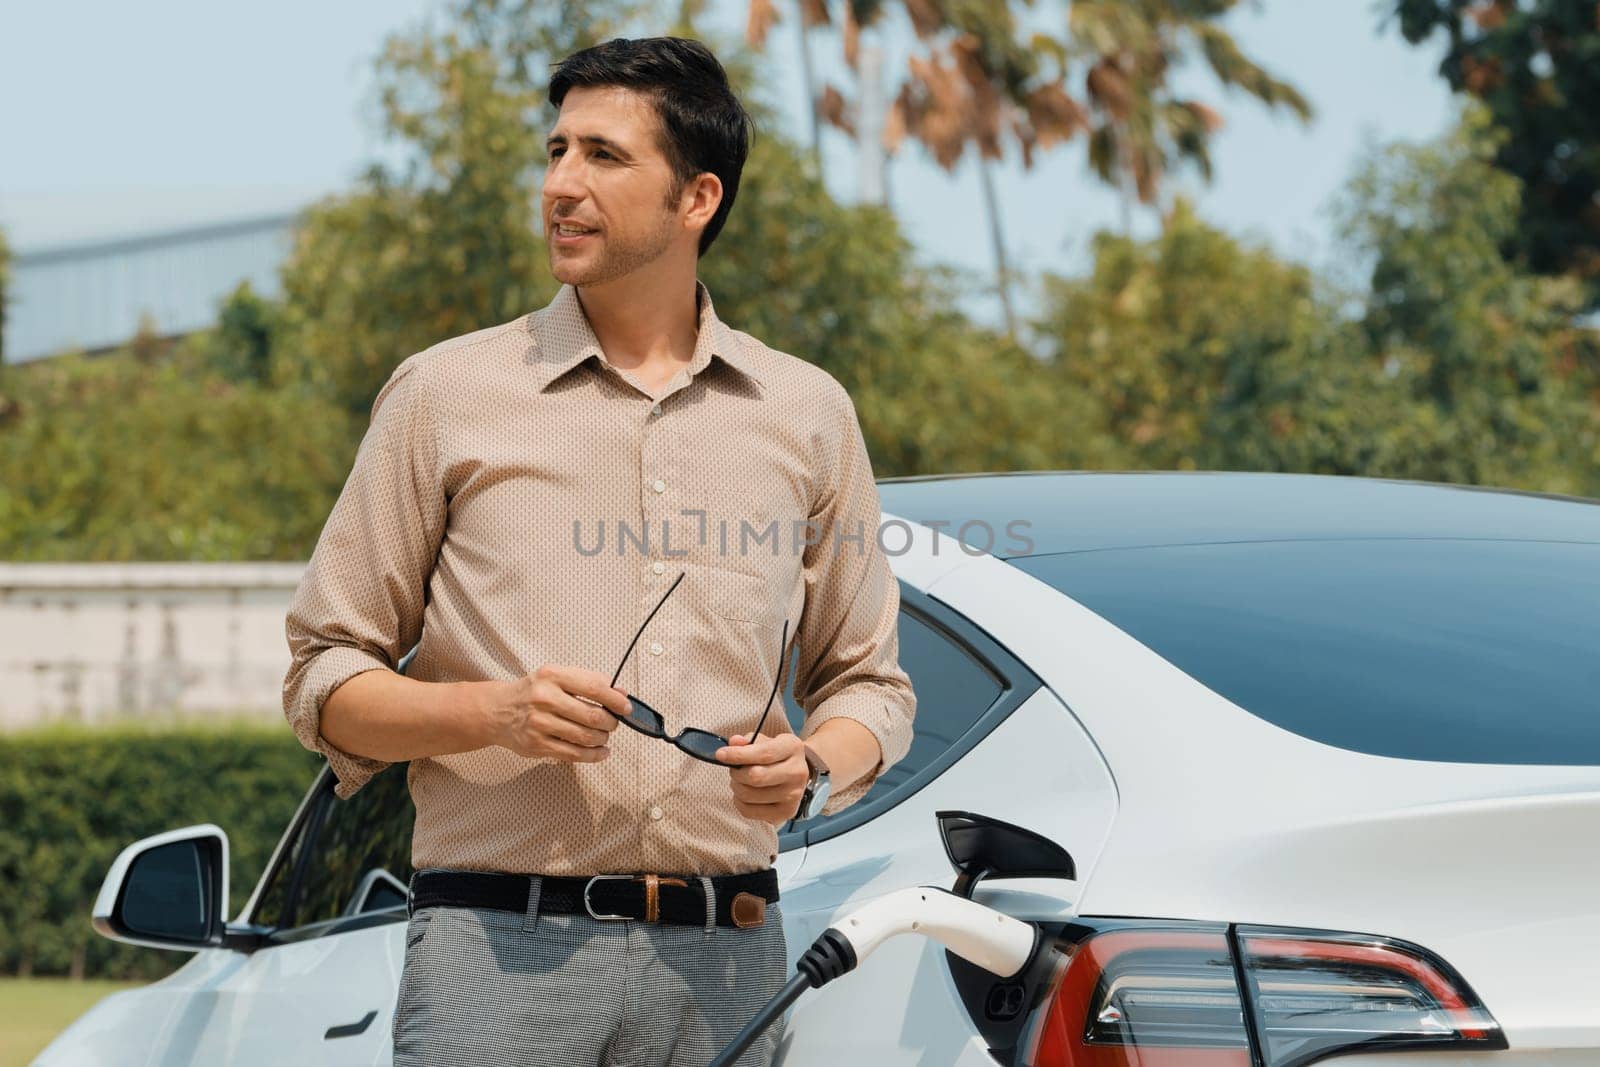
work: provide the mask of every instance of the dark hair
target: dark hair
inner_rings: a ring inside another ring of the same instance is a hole
[[[734,202],[748,150],[753,122],[731,88],[725,70],[710,50],[698,41],[673,36],[636,39],[616,38],[572,54],[559,63],[548,85],[548,100],[559,109],[568,91],[575,87],[614,86],[641,92],[650,98],[660,122],[661,146],[674,173],[673,199],[696,176],[707,171],[719,177],[724,191],[720,205],[700,236],[699,253],[702,257],[720,232]]]

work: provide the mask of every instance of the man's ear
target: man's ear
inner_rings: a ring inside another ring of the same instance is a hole
[[[718,209],[722,200],[723,188],[721,181],[714,173],[702,172],[685,185],[679,204],[686,207],[685,224],[700,231],[708,225]]]

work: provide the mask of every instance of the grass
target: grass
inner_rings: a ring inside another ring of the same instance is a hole
[[[286,730],[282,712],[276,709],[230,709],[218,711],[199,709],[182,709],[159,713],[141,713],[137,718],[115,716],[87,722],[56,720],[29,723],[0,729],[0,739],[55,741],[81,739],[85,737],[120,736],[132,737],[158,735],[176,731],[198,730],[274,735],[292,740],[290,733]]]
[[[60,978],[38,978],[32,979],[0,978],[0,1067],[25,1067],[58,1034],[93,1005],[109,993],[133,987],[142,983],[93,980],[74,981]]]

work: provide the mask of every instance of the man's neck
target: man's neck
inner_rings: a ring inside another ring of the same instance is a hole
[[[672,279],[642,279],[632,276],[578,289],[579,301],[607,359],[613,366],[652,380],[665,381],[692,360],[697,338],[699,316],[694,273]]]

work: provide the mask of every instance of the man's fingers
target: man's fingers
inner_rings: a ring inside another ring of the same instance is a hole
[[[730,773],[732,781],[749,787],[760,788],[780,787],[787,784],[803,783],[809,776],[802,762],[786,760],[778,763],[734,767]]]
[[[809,776],[802,768],[773,765],[734,769],[730,778],[735,790],[788,790],[797,792],[803,788]]]
[[[799,750],[797,741],[792,740],[794,734],[773,737],[762,736],[748,743],[732,743],[719,749],[714,755],[718,761],[731,766],[751,766],[783,762]]]
[[[617,715],[627,715],[630,710],[624,691],[611,685],[604,676],[592,670],[566,665],[545,665],[537,671],[555,682],[567,693],[604,705]]]
[[[620,719],[605,708],[587,702],[567,693],[560,693],[553,696],[548,702],[548,706],[556,715],[587,728],[609,733],[619,725]]]
[[[731,787],[736,800],[749,804],[781,804],[787,802],[792,806],[797,802],[802,791],[800,787],[791,784],[763,787],[754,786],[735,781]]]
[[[747,804],[736,800],[736,807],[740,814],[749,819],[780,825],[793,817],[798,806],[794,803],[782,804]]]
[[[609,755],[610,749],[606,747],[589,747],[581,746],[547,736],[542,743],[550,756],[570,762],[595,763],[606,759]]]
[[[592,728],[556,714],[546,713],[536,713],[536,724],[546,736],[582,747],[598,747],[606,744],[610,736],[609,732]],[[609,717],[609,713],[601,712]]]

